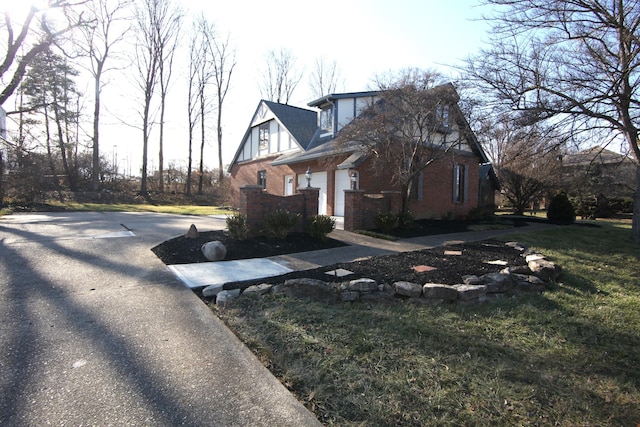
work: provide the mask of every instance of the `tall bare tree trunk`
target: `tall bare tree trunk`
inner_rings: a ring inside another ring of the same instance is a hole
[[[636,168],[635,190],[634,194],[633,203],[632,234],[633,240],[640,243],[640,161],[638,161]]]
[[[96,192],[99,188],[99,176],[100,172],[99,157],[99,129],[100,107],[100,98],[101,94],[100,87],[100,81],[104,62],[99,62],[95,78],[95,85],[94,87],[95,95],[93,119],[93,141],[92,164],[92,189]]]

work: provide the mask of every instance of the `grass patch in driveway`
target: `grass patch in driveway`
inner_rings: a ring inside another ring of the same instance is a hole
[[[368,426],[429,425],[634,425],[640,421],[640,288],[639,246],[630,241],[630,223],[597,221],[602,227],[567,226],[544,232],[508,237],[535,246],[565,269],[555,289],[542,295],[526,296],[470,306],[427,306],[401,302],[365,302],[329,304],[274,295],[260,298],[239,298],[233,305],[213,309],[257,355],[326,425]]]

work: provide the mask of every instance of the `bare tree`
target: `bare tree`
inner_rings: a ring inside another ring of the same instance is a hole
[[[278,51],[273,50],[269,51],[266,57],[266,67],[264,71],[264,79],[260,87],[262,97],[273,102],[288,104],[296,87],[302,79],[303,73],[296,68],[296,59],[293,53],[287,49],[281,49]]]
[[[164,20],[164,24],[156,26],[158,45],[158,54],[160,58],[159,67],[160,97],[159,149],[159,162],[158,166],[159,178],[159,191],[164,193],[164,129],[166,105],[166,100],[172,75],[173,61],[178,45],[183,16],[182,11],[175,7],[171,7]]]
[[[132,4],[132,0],[97,0],[89,4],[89,9],[93,18],[92,25],[88,25],[83,28],[85,42],[79,46],[83,52],[90,60],[89,70],[92,76],[94,84],[93,132],[92,137],[93,146],[92,155],[92,190],[98,190],[100,179],[100,166],[99,133],[101,109],[101,94],[105,84],[103,77],[111,68],[107,67],[107,61],[113,54],[114,47],[123,41],[130,28],[127,16],[123,14],[128,11]]]
[[[141,0],[141,4],[136,9],[137,39],[136,47],[137,82],[143,95],[143,104],[141,113],[143,140],[143,152],[141,180],[141,194],[148,195],[148,174],[147,170],[148,164],[148,147],[154,114],[152,102],[159,81],[162,81],[160,74],[161,64],[164,59],[162,47],[164,41],[163,37],[175,21],[175,11],[170,0]]]
[[[638,140],[640,113],[640,6],[637,0],[616,0],[596,1],[574,0],[486,0],[487,4],[494,6],[498,12],[493,19],[494,24],[492,46],[469,60],[466,68],[470,77],[487,90],[484,96],[493,95],[493,100],[521,113],[521,117],[526,123],[547,122],[572,134],[586,132],[616,132],[626,141],[637,162],[632,235],[635,241],[640,241],[640,148]]]
[[[218,181],[222,182],[224,178],[224,174],[222,148],[222,116],[223,106],[229,87],[233,71],[236,65],[235,49],[230,45],[229,36],[222,40],[212,34],[206,32],[208,49],[211,53],[211,64],[216,87],[216,103],[215,108],[217,112],[217,123],[216,121],[217,133],[218,163]],[[199,189],[201,194],[201,178]]]
[[[336,60],[329,62],[323,57],[318,57],[315,62],[309,78],[309,87],[312,97],[316,99],[335,92],[341,79],[340,72]]]
[[[83,16],[78,13],[79,7],[87,0],[52,0],[48,2],[48,9],[54,8],[59,9],[64,18],[64,22],[59,20],[54,23],[47,20],[44,12],[35,5],[32,5],[19,26],[18,33],[15,33],[11,14],[6,10],[4,14],[3,28],[6,33],[6,44],[2,44],[0,48],[4,51],[0,57],[0,79],[2,86],[0,93],[0,105],[4,104],[7,99],[12,95],[24,77],[28,66],[38,54],[50,48],[60,36],[74,29],[87,23]],[[18,52],[24,52],[21,56]]]
[[[188,155],[185,188],[187,194],[191,194],[192,172],[193,150],[194,131],[197,124],[200,119],[199,110],[199,103],[200,87],[201,83],[199,78],[204,60],[204,45],[200,28],[201,23],[205,17],[200,17],[193,25],[189,46],[188,81],[187,107],[188,121]]]
[[[392,183],[400,186],[402,195],[402,214],[407,214],[414,184],[422,171],[457,145],[466,134],[462,132],[448,132],[453,123],[466,123],[460,112],[456,107],[459,97],[454,87],[450,84],[440,84],[441,78],[437,73],[413,69],[403,70],[400,75],[378,78],[379,96],[355,120],[341,130],[336,140],[339,152],[360,150],[372,159],[372,170],[374,174],[382,172],[391,174]]]

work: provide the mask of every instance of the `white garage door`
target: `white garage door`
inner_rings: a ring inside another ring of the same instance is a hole
[[[344,194],[344,190],[350,189],[350,179],[348,170],[344,169],[345,170],[335,170],[335,189],[334,212],[334,216],[344,216],[345,199]]]
[[[319,197],[319,203],[318,214],[326,215],[327,209],[327,172],[313,172],[311,180],[311,187],[320,188]],[[304,174],[300,174],[298,177],[298,186],[303,188],[307,186],[307,182]]]

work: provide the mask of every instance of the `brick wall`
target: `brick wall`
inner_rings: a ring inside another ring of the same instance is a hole
[[[423,170],[422,196],[421,200],[413,199],[409,201],[409,209],[416,218],[439,218],[446,215],[452,215],[456,217],[464,217],[472,209],[478,206],[479,190],[479,167],[478,158],[471,155],[458,154],[454,155],[448,155],[436,160]],[[367,161],[358,168],[359,176],[359,188],[371,193],[383,191],[400,191],[400,185],[391,185],[391,174],[372,169],[371,163]],[[453,202],[453,169],[455,164],[466,165],[467,175],[466,196],[464,202]]]
[[[396,214],[400,213],[401,205],[401,194],[398,192],[387,191],[379,194],[366,194],[364,190],[345,190],[345,206],[344,229],[348,231],[361,230],[365,230],[375,228],[375,216],[379,213],[386,213],[390,212]]]
[[[274,161],[278,156],[270,156],[254,160],[233,165],[230,172],[232,193],[231,196],[232,206],[239,207],[240,199],[240,188],[246,186],[258,185],[258,172],[262,170],[266,170],[266,192],[276,195],[285,195],[285,188],[284,175],[295,175],[295,172],[287,165],[273,166],[270,163]],[[294,183],[294,189],[298,184]]]
[[[479,169],[478,158],[473,155],[457,152],[445,156],[433,162],[423,171],[422,200],[410,200],[409,208],[415,218],[439,218],[443,216],[464,217],[472,209],[478,206],[479,190]],[[335,183],[334,179],[335,165],[344,159],[336,159],[332,164],[316,161],[291,165],[273,166],[269,164],[278,156],[271,156],[233,165],[231,170],[233,205],[238,207],[240,202],[240,188],[257,184],[258,171],[267,170],[267,182],[266,191],[273,195],[284,195],[285,191],[284,175],[294,176],[294,191],[298,184],[297,175],[304,175],[308,166],[315,173],[327,170],[327,214],[333,213]],[[373,169],[369,159],[357,167],[359,178],[359,188],[368,193],[378,193],[388,191],[400,191],[399,185],[391,185],[391,174]],[[464,201],[457,203],[453,201],[453,168],[455,164],[465,164],[467,171],[466,197]],[[392,211],[399,210],[399,206],[393,206]]]
[[[239,188],[239,211],[246,216],[250,236],[258,236],[263,227],[266,215],[277,210],[287,210],[291,212],[300,214],[300,220],[293,231],[299,232],[303,232],[308,218],[317,214],[318,210],[318,201],[319,189],[315,188],[302,188],[298,189],[299,193],[289,196],[281,196],[268,193],[259,186],[255,185],[249,185]]]

